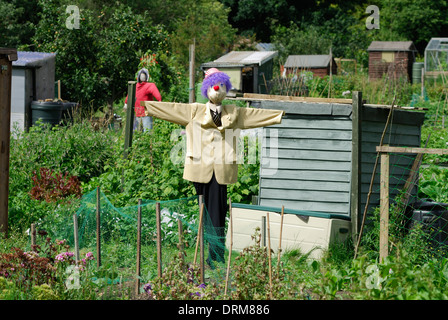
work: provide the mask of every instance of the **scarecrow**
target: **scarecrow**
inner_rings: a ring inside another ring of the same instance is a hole
[[[232,86],[228,75],[215,68],[207,69],[201,90],[202,95],[208,99],[207,104],[195,103],[191,104],[149,101],[144,101],[140,104],[145,107],[146,115],[163,119],[184,126],[186,130],[186,151],[183,178],[192,182],[198,195],[202,195],[209,220],[219,240],[217,244],[209,242],[209,255],[206,262],[214,269],[214,262],[224,262],[224,238],[225,220],[228,208],[227,203],[227,185],[237,182],[238,169],[237,156],[237,142],[240,131],[244,129],[263,127],[277,124],[281,122],[284,111],[280,110],[249,108],[245,108],[232,105],[221,105]]]

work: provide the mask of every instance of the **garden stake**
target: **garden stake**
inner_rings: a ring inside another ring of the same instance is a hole
[[[137,251],[136,272],[136,276],[135,291],[135,295],[138,296],[139,292],[140,282],[141,268],[140,270],[141,254],[141,214],[142,206],[141,208],[142,201],[140,198],[138,201],[138,206],[137,227]]]
[[[74,214],[73,214],[74,232],[74,238],[75,254],[76,264],[78,264],[79,260],[79,248],[78,231],[78,222],[76,213]]]
[[[269,276],[270,294],[270,299],[272,299],[272,274],[271,255],[271,250],[270,233],[270,229],[269,216],[269,212],[267,212],[267,226],[268,244],[268,252],[269,272]]]
[[[156,217],[157,237],[157,250],[158,270],[158,276],[161,277],[162,275],[162,261],[161,242],[161,227],[160,208],[160,204],[158,201],[156,204]]]
[[[31,240],[31,246],[35,246],[36,244],[36,233],[35,224],[33,223],[32,222],[30,230]]]
[[[183,243],[183,229],[182,222],[179,218],[178,220],[178,224],[179,238],[179,248],[181,255],[182,266],[184,266],[184,255],[183,248],[184,250]]]
[[[355,249],[354,259],[356,259],[359,246],[365,223],[366,216],[372,190],[375,177],[376,171],[378,165],[380,153],[378,152],[377,151],[376,159],[372,175],[366,202],[363,214],[363,217]],[[382,146],[383,144],[384,137],[389,125],[390,120],[393,113],[395,101],[395,96],[394,98],[386,122],[380,141],[379,145]]]
[[[203,215],[204,205],[205,204],[201,203],[200,210],[199,224],[198,229],[198,234],[196,246],[195,251],[194,259],[193,264],[196,265],[197,258],[198,246],[199,248],[200,235],[202,227],[202,219]]]
[[[101,253],[100,234],[101,236],[100,229],[100,188],[98,185],[97,190],[97,208],[96,217],[97,245],[97,267],[98,269],[101,265]]]
[[[283,225],[284,211],[284,207],[282,204],[281,215],[280,233],[279,243],[278,254],[278,258],[277,265],[279,268],[280,262],[281,249],[282,233]]]
[[[226,297],[227,293],[227,292],[229,280],[230,266],[232,249],[233,243],[233,230],[232,211],[232,205],[230,197],[229,200],[229,214],[230,222],[229,220],[230,228],[230,239],[229,250],[227,266],[226,279],[225,286],[225,290],[224,294]]]

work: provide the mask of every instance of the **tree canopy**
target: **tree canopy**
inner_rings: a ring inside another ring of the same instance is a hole
[[[28,50],[57,52],[56,78],[62,80],[66,98],[94,105],[109,104],[126,94],[126,81],[133,80],[142,57],[149,52],[157,55],[162,91],[173,92],[174,79],[187,76],[189,55],[188,48],[191,43],[196,42],[196,65],[215,59],[231,49],[241,50],[253,47],[253,42],[272,42],[279,52],[279,61],[291,54],[306,54],[329,53],[330,46],[335,57],[353,58],[363,65],[367,66],[368,56],[366,50],[372,40],[413,40],[421,56],[430,38],[446,35],[448,31],[448,3],[444,0],[350,0],[346,1],[312,0],[297,1],[287,0],[132,0],[78,0],[76,4],[80,11],[80,29],[67,28],[66,22],[70,14],[66,12],[67,6],[74,4],[69,0],[9,0],[0,2],[0,12],[2,19],[0,26],[0,46]],[[365,10],[370,4],[379,7],[379,29],[368,29],[365,23],[370,14]]]

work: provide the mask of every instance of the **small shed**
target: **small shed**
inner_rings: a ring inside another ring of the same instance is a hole
[[[31,127],[31,103],[38,100],[53,99],[55,95],[55,53],[35,52],[31,52],[17,51],[18,59],[12,63],[12,69],[11,117],[11,129],[17,126],[22,130]]]
[[[323,99],[273,96],[248,98],[253,107],[284,110],[285,114],[281,124],[263,128],[263,141],[261,148],[259,193],[257,203],[252,205],[234,203],[232,207],[234,236],[233,241],[236,250],[242,249],[249,244],[255,227],[263,228],[263,217],[270,213],[271,228],[276,234],[271,234],[272,248],[276,248],[280,226],[280,216],[283,206],[287,224],[282,238],[285,248],[298,247],[306,252],[316,249],[325,249],[333,240],[346,238],[351,233],[358,234],[369,191],[371,179],[377,153],[376,148],[379,144],[390,110],[388,106],[363,104],[361,93],[355,92],[352,99]],[[386,132],[384,143],[393,146],[407,146],[420,147],[421,129],[424,119],[424,113],[404,108],[398,108],[393,111],[393,121]],[[403,157],[395,154],[391,156],[390,183],[392,192],[398,192],[404,185],[410,173],[415,157]],[[368,209],[376,208],[380,202],[380,166],[376,172]],[[323,251],[317,250],[312,254],[316,257]],[[418,188],[414,187],[411,193],[416,194]],[[391,192],[390,196],[391,202],[395,194]]]
[[[266,85],[273,76],[273,58],[277,55],[277,51],[232,51],[211,62],[204,63],[200,66],[204,72],[208,69],[213,67],[225,72],[230,76],[233,87],[230,92],[230,95],[240,95],[243,93],[266,93]]]
[[[448,38],[431,38],[431,39],[425,49],[425,54],[424,52],[425,59],[424,64],[425,76],[431,77],[446,76],[448,73]]]
[[[412,68],[417,51],[412,41],[372,41],[367,50],[369,53],[369,79],[381,79],[385,75],[390,78],[396,79],[404,77],[411,81],[412,75]]]
[[[337,74],[337,65],[332,55],[289,55],[284,65],[285,75],[298,74],[304,71],[310,71],[316,76],[322,78],[330,74],[330,70],[333,75]]]

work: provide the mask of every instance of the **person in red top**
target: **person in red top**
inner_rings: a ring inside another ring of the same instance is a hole
[[[139,104],[142,101],[150,101],[154,100],[161,101],[161,95],[155,83],[147,82],[149,78],[149,73],[147,69],[143,68],[138,72],[137,78],[138,82],[136,86],[136,96],[135,107],[136,125],[139,129],[142,125],[144,131],[151,130],[153,126],[153,121],[152,117],[145,115],[145,108]],[[128,108],[127,107],[127,101],[128,97],[126,97],[125,102],[124,109]]]

